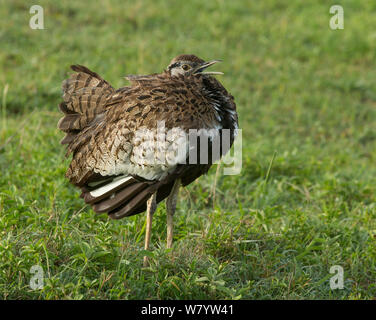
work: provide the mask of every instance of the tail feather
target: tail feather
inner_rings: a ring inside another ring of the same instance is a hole
[[[93,210],[98,213],[107,212],[118,211],[117,209],[123,205],[126,204],[141,191],[148,187],[143,183],[134,183],[134,184],[124,189],[117,193],[112,197],[110,197],[103,201],[97,204],[93,205]]]
[[[132,177],[117,177],[112,180],[101,186],[100,185],[95,189],[91,189],[85,188],[83,191],[83,197],[86,203],[90,204],[94,204],[100,201],[109,197],[119,190],[123,189],[133,183]]]
[[[141,192],[134,197],[128,202],[127,202],[121,207],[111,211],[108,213],[110,218],[115,219],[120,219],[126,216],[128,216],[132,215],[145,211],[146,207],[146,203],[152,194],[149,188],[146,188]]]
[[[141,181],[131,176],[119,176],[106,181],[106,183],[94,188],[87,185],[81,188],[82,192],[81,196],[85,201],[86,203],[90,204],[95,212],[100,213],[107,212],[112,219],[118,219],[136,214],[146,210],[146,203],[153,193],[157,192],[157,201],[158,203],[168,196],[174,183],[163,183],[160,181]]]
[[[68,114],[64,116],[66,117],[61,118],[58,123],[58,128],[63,131],[66,132],[68,132],[74,130],[78,130],[80,129],[80,125],[79,123],[81,118],[79,114],[74,114]]]
[[[106,102],[111,96],[115,90],[110,84],[96,73],[81,65],[74,65],[70,67],[76,72],[70,78],[64,81],[62,85],[63,93],[63,102],[60,103],[59,108],[64,113],[64,117],[59,121],[58,126],[59,129],[66,133],[66,135],[61,141],[62,144],[69,144],[73,142],[78,133],[91,124],[105,109]]]

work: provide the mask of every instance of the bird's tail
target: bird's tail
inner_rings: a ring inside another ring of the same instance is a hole
[[[60,103],[59,108],[64,113],[64,117],[59,120],[58,127],[59,129],[66,133],[66,135],[61,141],[62,144],[69,144],[75,139],[76,135],[104,111],[104,107],[106,102],[114,92],[114,88],[96,73],[81,65],[74,65],[70,68],[77,73],[72,74],[70,78],[64,81],[62,85],[63,95],[63,102]]]
[[[101,182],[89,183],[85,186],[81,188],[82,192],[81,196],[87,204],[90,204],[95,212],[100,213],[108,213],[112,219],[118,219],[140,213],[146,210],[146,203],[153,193],[157,193],[157,203],[161,201],[169,195],[173,186],[174,181],[141,181],[131,176],[119,176],[117,177],[110,177]]]

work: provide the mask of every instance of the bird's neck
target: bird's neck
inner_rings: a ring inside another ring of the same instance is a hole
[[[220,124],[221,128],[226,129],[238,129],[238,123],[237,116],[234,103],[233,98],[215,78],[211,77],[211,79],[204,79],[205,90],[204,90],[206,98],[208,99],[209,103],[212,107],[217,119]]]

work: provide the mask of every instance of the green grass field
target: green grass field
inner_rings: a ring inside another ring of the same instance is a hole
[[[376,288],[376,1],[265,0],[261,1],[109,1],[46,1],[2,0],[0,7],[0,299],[375,299]],[[224,59],[216,69],[225,73],[220,80],[236,98],[243,141],[242,174],[232,176],[216,175],[216,167],[181,192],[175,219],[174,249],[166,250],[165,204],[161,204],[154,215],[150,267],[142,268],[145,214],[114,221],[103,215],[97,216],[79,197],[79,191],[67,182],[64,176],[69,160],[59,142],[63,135],[56,127],[60,114],[57,107],[61,97],[61,82],[68,76],[70,64],[83,64],[100,74],[117,88],[128,84],[122,77],[128,74],[146,74],[162,71],[173,57],[182,53],[193,53],[205,59]],[[344,30],[331,30],[329,7],[334,4],[342,4],[345,14]],[[30,6],[39,3],[44,9],[44,31],[29,28]],[[330,267],[338,265],[344,268],[344,289],[330,289]],[[33,290],[29,285],[32,265],[42,266],[44,273],[44,288]],[[267,172],[276,151],[268,180]]]

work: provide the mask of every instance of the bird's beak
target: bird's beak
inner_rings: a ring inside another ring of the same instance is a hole
[[[221,60],[213,60],[211,61],[205,62],[201,64],[192,70],[192,74],[196,74],[211,75],[223,75],[223,73],[221,72],[217,72],[213,71],[205,72],[204,70],[209,67],[215,64],[216,63],[221,62]]]

